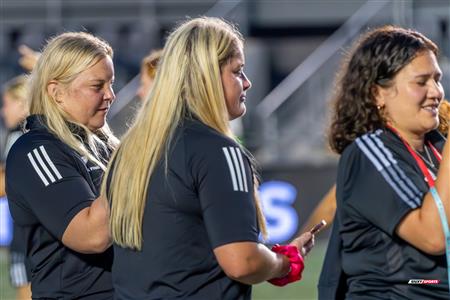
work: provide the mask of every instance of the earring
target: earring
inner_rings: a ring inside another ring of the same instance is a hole
[[[385,105],[384,104],[382,105],[378,105],[376,106],[379,111],[380,111],[384,109]]]

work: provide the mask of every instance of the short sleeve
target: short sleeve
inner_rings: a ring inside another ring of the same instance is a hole
[[[339,163],[338,184],[343,185],[343,209],[346,214],[352,215],[356,218],[362,218],[386,232],[393,235],[397,226],[406,213],[420,206],[424,195],[417,183],[423,180],[410,164],[387,148],[375,133],[361,137],[344,152]]]
[[[61,240],[64,232],[73,217],[83,209],[89,206],[96,197],[89,184],[77,168],[74,158],[67,154],[55,143],[45,143],[26,147],[13,148],[8,156],[6,181],[9,201],[17,207],[25,208],[34,215],[41,224],[53,235]],[[20,223],[20,214],[16,214],[16,217]]]
[[[258,230],[256,212],[253,191],[254,187],[253,182],[253,173],[248,159],[240,147],[230,141],[225,140],[222,142],[214,142],[209,144],[208,148],[197,152],[192,167],[194,180],[197,186],[200,203],[206,228],[213,248],[229,243],[243,241],[258,241]]]

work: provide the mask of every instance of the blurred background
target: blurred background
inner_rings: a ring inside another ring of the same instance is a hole
[[[292,239],[315,206],[335,182],[335,173],[338,157],[331,153],[327,145],[326,129],[329,123],[329,102],[333,95],[334,78],[343,56],[358,35],[370,28],[385,24],[393,24],[416,29],[432,39],[441,49],[440,65],[444,74],[443,83],[447,98],[450,92],[450,0],[219,0],[0,0],[0,86],[11,78],[24,72],[19,63],[18,46],[24,44],[39,52],[49,37],[67,31],[87,31],[103,38],[113,46],[116,77],[115,89],[117,98],[109,114],[109,122],[115,133],[120,136],[125,132],[139,106],[136,96],[141,60],[150,50],[163,47],[165,39],[175,24],[190,17],[203,15],[221,17],[236,24],[246,39],[246,73],[254,85],[247,95],[247,113],[241,120],[233,122],[233,127],[247,148],[253,153],[260,164],[260,169],[264,182],[261,188],[263,204],[269,227],[269,243],[282,243]],[[281,289],[264,284],[256,286],[253,299],[317,299],[316,286],[328,235],[326,230],[318,236],[317,246],[306,260],[307,268],[302,282]],[[8,213],[7,203],[4,198],[0,203],[0,299],[9,299],[13,297],[8,278],[7,263],[7,248],[10,238],[11,221]]]

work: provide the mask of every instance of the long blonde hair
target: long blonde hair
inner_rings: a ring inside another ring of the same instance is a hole
[[[83,125],[75,122],[67,114],[48,93],[47,88],[50,81],[55,80],[67,86],[82,72],[96,64],[100,60],[108,56],[112,58],[113,52],[110,46],[104,41],[85,32],[67,32],[55,37],[48,42],[31,74],[30,89],[30,113],[43,116],[42,120],[51,132],[67,145],[105,170],[107,162],[102,159],[99,147],[105,149],[117,147],[118,140],[112,133],[106,123],[101,129],[93,132]],[[82,132],[78,135],[73,133],[70,128],[70,122],[79,127]],[[88,147],[84,143],[81,135],[85,136]]]
[[[175,130],[185,114],[191,114],[205,124],[232,139],[236,140],[230,129],[221,78],[221,67],[230,61],[243,46],[243,38],[236,28],[221,19],[203,17],[188,21],[180,25],[168,38],[156,76],[154,87],[149,96],[150,101],[145,102],[134,123],[124,137],[121,145],[113,156],[114,169],[108,168],[105,178],[106,180],[112,172],[107,196],[111,203],[111,212],[110,221],[113,241],[120,246],[140,250],[142,245],[142,222],[149,180],[164,153],[167,168],[167,153]],[[262,216],[258,218],[261,230],[265,232],[265,224]],[[106,184],[104,179],[102,192],[106,194]],[[261,216],[260,207],[256,202],[258,216]]]

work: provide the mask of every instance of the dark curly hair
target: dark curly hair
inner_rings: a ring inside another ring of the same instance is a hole
[[[439,49],[434,43],[419,32],[394,26],[385,26],[366,32],[356,43],[345,61],[337,78],[337,92],[334,100],[333,115],[329,133],[329,142],[332,150],[340,154],[344,151],[344,149],[358,137],[366,133],[384,127],[385,123],[381,110],[377,108],[374,92],[375,86],[388,87],[392,86],[394,78],[398,72],[408,64],[421,52],[427,50],[432,51],[437,57]]]

